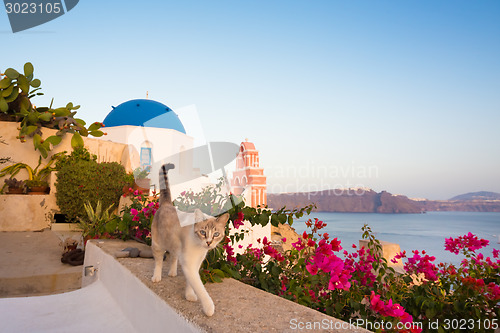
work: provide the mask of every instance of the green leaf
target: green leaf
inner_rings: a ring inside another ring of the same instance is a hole
[[[213,273],[222,278],[226,277],[225,276],[225,274],[222,270],[218,269],[213,269],[212,272]]]
[[[28,134],[28,135],[34,132],[38,129],[38,126],[27,126],[26,134]]]
[[[55,115],[55,116],[59,117],[61,116],[65,116],[69,115],[69,111],[65,108],[59,108],[51,110]]]
[[[75,122],[81,125],[81,126],[85,126],[86,124],[86,122],[84,120],[76,118],[74,118]]]
[[[41,81],[38,79],[33,79],[35,80],[31,81],[30,85],[34,88],[39,88],[41,84]]]
[[[61,136],[53,135],[46,138],[45,142],[48,142],[54,146],[58,145],[62,140]]]
[[[11,95],[14,89],[14,85],[11,85],[9,86],[1,92],[1,96],[3,97],[7,97],[7,96]]]
[[[46,122],[50,121],[51,117],[52,119],[52,114],[48,112],[46,112],[42,113],[39,117],[39,119]]]
[[[95,131],[101,128],[101,124],[99,123],[95,123],[91,124],[88,128],[89,133],[90,132]]]
[[[95,137],[100,137],[104,135],[105,134],[101,131],[93,131],[89,133],[91,135]]]
[[[42,139],[40,135],[39,134],[35,134],[33,137],[33,142],[35,149],[39,147],[41,145],[41,141]],[[28,126],[28,131],[30,127],[37,127],[35,126]]]
[[[17,83],[20,89],[27,94],[28,92],[29,94],[29,83],[27,79],[24,75],[19,75],[18,80],[17,78]]]
[[[16,79],[18,78],[20,74],[16,70],[12,68],[8,68],[5,72],[4,74],[9,78],[12,79]]]
[[[26,118],[28,124],[34,124],[38,123],[38,118],[36,114],[32,112],[28,114]],[[24,109],[24,113],[25,112],[28,110]],[[23,113],[23,110],[22,111]]]
[[[19,94],[19,90],[17,89],[15,89],[13,90],[11,95],[5,98],[6,102],[9,103],[13,101],[17,98]]]
[[[87,137],[89,135],[88,130],[84,127],[79,128],[81,129],[75,128],[80,134],[81,135]]]
[[[43,157],[43,158],[47,158],[48,156],[47,150],[41,146],[39,146],[38,149],[40,153]]]
[[[275,227],[278,227],[279,225],[279,221],[277,216],[273,214],[271,217],[271,225]]]
[[[45,141],[41,144],[41,148],[42,146],[45,150],[50,151],[50,142]]]
[[[7,77],[3,78],[5,79],[0,80],[0,89],[5,89],[11,85],[11,79]]]
[[[71,146],[74,148],[82,147],[84,146],[84,142],[82,137],[81,136],[78,132],[75,132],[71,140]]]
[[[5,112],[7,112],[9,108],[7,103],[5,99],[2,97],[0,97],[0,111]]]
[[[24,75],[27,77],[32,75],[34,71],[34,69],[33,65],[29,62],[27,62],[24,66]]]

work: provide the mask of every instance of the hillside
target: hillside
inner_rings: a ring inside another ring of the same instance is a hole
[[[405,196],[393,195],[385,191],[378,193],[372,190],[361,190],[348,189],[344,190],[328,190],[319,192],[301,193],[268,194],[268,207],[279,208],[285,206],[289,208],[303,207],[312,203],[316,204],[318,211],[335,212],[355,212],[378,213],[420,213],[421,209],[416,203]]]
[[[479,192],[474,192],[458,195],[448,200],[436,200],[434,201],[430,200],[420,201],[416,203],[423,211],[458,211],[481,212],[500,212],[500,193],[481,191]]]
[[[490,192],[485,191],[482,191],[478,192],[473,192],[459,195],[452,198],[447,201],[465,201],[486,200],[500,200],[500,193]]]
[[[378,193],[372,190],[363,190],[347,189],[345,190],[328,190],[319,192],[301,193],[294,193],[268,194],[268,206],[274,208],[280,208],[284,206],[290,209],[298,207],[303,207],[312,203],[316,204],[318,211],[333,212],[353,212],[376,213],[419,213],[429,211],[458,211],[481,212],[500,212],[500,194],[492,192],[478,192],[468,193],[456,196],[449,200],[414,200],[402,195],[393,195],[385,191]]]

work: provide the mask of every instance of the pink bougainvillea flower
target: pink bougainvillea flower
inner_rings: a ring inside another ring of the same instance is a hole
[[[332,249],[332,251],[338,252],[342,250],[341,241],[336,238],[335,238],[330,241],[330,242]]]
[[[235,229],[240,229],[238,228],[244,225],[244,224],[242,220],[236,219],[238,220],[234,220],[233,223],[233,225]]]
[[[306,263],[306,268],[308,272],[312,275],[316,275],[318,272],[318,267],[316,265],[309,263],[307,265]]]
[[[475,235],[470,232],[468,234],[455,238],[451,238],[445,239],[445,250],[457,254],[462,250],[467,250],[473,252],[486,246],[489,244],[489,241],[484,239],[480,239]]]
[[[305,245],[300,238],[296,241],[298,242],[292,243],[292,245],[296,250],[300,251],[305,248]]]
[[[317,218],[315,218],[315,222],[314,224],[316,229],[319,230],[325,227],[327,225],[322,221],[321,221]]]
[[[486,296],[490,299],[495,301],[500,300],[500,286],[499,286],[492,282],[490,282],[487,287],[488,291],[488,293]]]

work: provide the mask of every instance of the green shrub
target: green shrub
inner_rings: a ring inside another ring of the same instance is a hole
[[[86,211],[83,203],[88,201],[94,208],[99,200],[103,207],[108,207],[113,204],[118,207],[120,196],[125,183],[124,181],[126,173],[124,167],[118,163],[114,162],[108,162],[98,163],[93,158],[79,150],[72,158],[71,156],[59,165],[59,170],[57,175],[56,190],[57,188],[56,201],[61,211],[68,219],[73,221],[86,216]]]
[[[67,164],[76,163],[79,161],[94,161],[94,163],[97,159],[97,156],[95,154],[91,154],[86,148],[82,147],[79,147],[74,149],[70,155],[64,155],[59,158],[56,164],[56,169],[59,170],[65,165]]]

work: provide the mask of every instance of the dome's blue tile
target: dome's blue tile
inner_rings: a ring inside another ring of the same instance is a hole
[[[185,134],[186,132],[182,123],[175,112],[167,106],[159,102],[147,99],[135,99],[123,103],[114,108],[106,117],[103,122],[106,127],[110,127],[127,125],[173,129]]]

